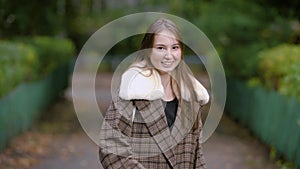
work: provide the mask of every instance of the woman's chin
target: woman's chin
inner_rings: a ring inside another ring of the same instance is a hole
[[[165,68],[163,69],[158,69],[159,73],[162,74],[170,74],[174,69],[175,68],[171,68],[167,69]]]

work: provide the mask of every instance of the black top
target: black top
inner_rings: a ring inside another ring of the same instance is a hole
[[[177,112],[178,105],[178,101],[176,97],[171,101],[163,101],[163,102],[165,109],[164,109],[167,120],[168,126],[171,127],[175,121]]]

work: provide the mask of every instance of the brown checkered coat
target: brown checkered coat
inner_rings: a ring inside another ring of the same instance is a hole
[[[176,118],[173,126],[169,128],[161,99],[145,100],[125,100],[118,97],[110,106],[105,116],[105,117],[100,134],[99,151],[100,160],[104,168],[112,169],[116,168],[133,169],[167,169],[171,168],[178,169],[206,169],[202,149],[199,139],[202,130],[201,115],[199,110],[198,118],[193,118],[191,116],[182,114],[182,106],[179,105]],[[196,127],[193,127],[193,124],[200,124]],[[195,123],[195,119],[197,119],[199,123]],[[188,104],[187,100],[186,102],[181,104]],[[200,109],[200,105],[197,104],[198,108]],[[187,113],[189,110],[185,110]]]
[[[162,104],[160,100],[148,101],[130,101],[120,100],[120,101],[112,103],[105,117],[105,121],[101,133],[100,149],[99,153],[101,162],[104,168],[135,168],[160,169],[175,168],[179,169],[206,168],[199,139],[201,130],[201,121],[199,124],[199,128],[195,130],[183,128],[181,126],[181,118],[180,114],[181,110],[179,107],[174,125],[170,132],[164,113]],[[133,122],[132,121],[132,113],[135,106],[137,110]],[[145,123],[141,123],[137,118],[143,119]],[[186,118],[185,122],[191,122],[191,119]]]

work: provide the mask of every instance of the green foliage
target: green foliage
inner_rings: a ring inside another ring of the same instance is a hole
[[[300,13],[298,12],[300,8],[300,1],[298,0],[290,0],[286,1],[276,0],[253,0],[256,2],[262,5],[265,9],[266,10],[271,11],[275,11],[279,14],[286,17],[296,17],[300,18]]]
[[[25,42],[33,47],[37,53],[39,63],[37,68],[38,76],[38,77],[42,77],[46,75],[52,71],[60,64],[66,63],[68,61],[75,55],[75,49],[74,45],[70,40],[61,38],[53,37],[39,36],[35,36],[37,37],[29,38],[23,38],[21,41]]]
[[[300,81],[300,45],[283,44],[273,48],[262,51],[259,54],[259,66],[258,64],[259,77],[261,80],[263,85],[270,89],[276,90],[280,92],[281,94],[291,96],[297,96],[300,100],[300,85],[299,87]]]
[[[137,12],[150,11],[160,11],[173,14],[184,18],[198,26],[210,39],[220,55],[227,75],[234,76],[239,78],[248,79],[257,75],[256,67],[258,59],[257,54],[261,49],[272,47],[282,43],[299,43],[300,36],[299,23],[295,17],[299,16],[298,11],[299,2],[295,0],[287,2],[274,2],[270,0],[265,1],[261,0],[248,1],[232,0],[191,0],[187,1],[179,0],[168,0],[164,1],[154,0],[146,0],[142,2],[137,1],[117,3],[103,0],[95,1],[91,0],[83,1],[67,0],[63,1],[55,0],[47,0],[42,2],[34,0],[29,3],[23,0],[19,0],[13,2],[6,0],[0,1],[0,37],[9,37],[19,35],[53,35],[62,34],[67,36],[73,40],[78,51],[93,33],[102,26],[111,21],[125,15]],[[131,48],[135,48],[140,44],[130,39],[126,39],[126,46],[120,43],[117,50],[112,49],[112,54],[126,52]]]
[[[275,46],[281,43],[295,43],[300,35],[299,22],[290,19],[284,18],[277,13],[275,9],[265,12],[267,7],[261,5],[258,1],[222,0],[210,0],[181,2],[181,0],[175,0],[170,5],[170,11],[176,15],[178,15],[187,19],[198,26],[209,38],[219,53],[226,71],[226,75],[244,79],[248,79],[257,75],[256,67],[258,60],[257,53],[263,49]]]
[[[18,84],[24,80],[29,79],[36,74],[37,61],[37,57],[36,53],[33,48],[24,44],[20,43],[15,43],[4,41],[0,41],[0,97],[7,93],[8,92],[12,89]]]
[[[59,9],[62,5],[59,0],[46,0],[42,1],[38,0],[33,0],[29,1],[25,0],[18,0],[14,1],[6,0],[0,0],[0,37],[8,37],[20,35],[27,35],[42,34],[53,35],[58,33],[63,30],[63,18],[62,13],[63,9]]]
[[[281,169],[293,169],[295,168],[294,164],[286,159],[284,159],[280,153],[278,151],[275,146],[271,146],[270,151],[270,152],[269,156],[272,161],[276,161],[276,166]]]
[[[69,37],[73,40],[75,44],[77,49],[80,50],[84,44],[93,33],[109,22],[112,21],[129,13],[127,8],[106,9],[102,9],[100,12],[94,13],[88,12],[88,10],[82,10],[78,12],[77,8],[74,8],[76,7],[72,7],[77,11],[73,11],[74,15],[67,15],[67,29],[68,37]],[[78,8],[82,8],[81,6]]]
[[[24,81],[40,79],[54,70],[58,66],[67,62],[74,56],[74,46],[72,42],[66,39],[46,37],[40,37],[26,38],[19,38],[16,42],[0,41],[0,97],[7,93],[20,83]]]
[[[201,1],[197,0],[191,0],[187,1],[179,0],[170,0],[166,2],[166,3],[169,8],[170,13],[172,13],[175,15],[185,18],[190,19],[194,19],[201,15],[203,9],[203,5],[207,4],[202,0]]]
[[[300,33],[300,25],[299,21],[282,17],[275,14],[273,15],[272,21],[263,28],[260,34],[260,36],[268,46],[274,46],[278,45],[282,43],[291,43],[291,44],[295,43],[295,44],[299,43]]]
[[[213,3],[209,3],[203,8],[202,15],[195,20],[195,21],[212,42],[221,55],[221,58],[225,68],[227,75],[236,76],[236,77],[245,78],[255,75],[255,66],[257,62],[256,53],[265,46],[263,42],[259,37],[259,32],[266,26],[264,20],[265,16],[264,12],[260,6],[250,1],[243,1],[235,0],[231,1],[227,0],[218,0]]]

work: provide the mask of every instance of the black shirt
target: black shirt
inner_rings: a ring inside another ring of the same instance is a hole
[[[164,104],[165,109],[164,109],[167,120],[168,126],[171,127],[175,121],[177,112],[178,105],[178,101],[176,97],[171,101],[163,101],[163,106]]]

